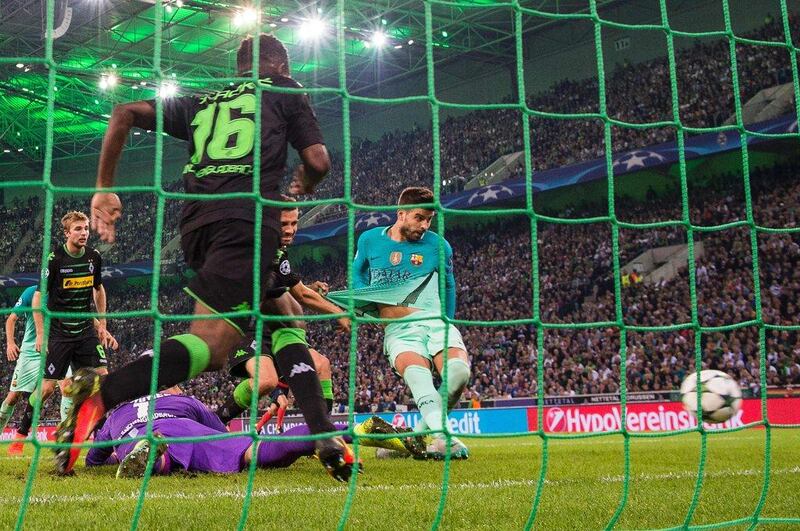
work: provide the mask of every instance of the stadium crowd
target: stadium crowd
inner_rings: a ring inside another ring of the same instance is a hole
[[[622,359],[619,328],[610,324],[616,320],[610,224],[540,224],[537,241],[539,261],[539,318],[546,323],[601,323],[576,329],[548,329],[544,331],[543,379],[547,396],[618,392]],[[702,241],[704,253],[696,260],[697,323],[702,326],[744,325],[733,330],[704,332],[700,340],[703,367],[726,370],[754,392],[760,392],[758,328],[751,323],[756,318],[749,228],[739,227],[714,231],[693,231],[694,241]],[[484,225],[448,228],[447,237],[454,247],[458,295],[457,319],[489,321],[533,318],[530,224],[527,218],[501,220]],[[512,326],[460,326],[473,362],[473,376],[465,398],[490,399],[535,396],[537,392],[537,329],[527,324]],[[627,330],[625,366],[629,392],[676,389],[687,372],[695,370],[695,331],[690,327],[674,331]],[[797,324],[797,306],[800,296],[800,236],[796,233],[758,233],[762,318],[766,324]],[[394,409],[413,401],[401,380],[390,370],[382,351],[382,331],[377,325],[360,325],[359,329],[354,403],[358,411]],[[688,269],[669,281],[620,286],[620,309],[625,325],[650,327],[692,322]],[[764,227],[798,227],[800,208],[800,167],[782,166],[752,172],[753,222]],[[695,226],[709,227],[746,219],[740,176],[722,174],[701,188],[691,189],[690,219]],[[766,330],[767,385],[800,385],[800,333]],[[310,344],[331,358],[337,408],[344,408],[348,400],[349,336],[338,332],[331,321],[310,323]],[[620,267],[650,248],[686,242],[687,230],[681,224],[667,229],[619,229]],[[153,319],[117,319],[108,324],[122,346],[111,358],[113,365],[126,362],[152,346]],[[636,223],[678,218],[680,202],[676,191],[643,203],[627,202],[616,211],[620,220]],[[223,372],[203,375],[185,385],[188,392],[217,408],[232,390],[234,381]],[[116,280],[107,287],[110,310],[119,311],[147,308],[150,298],[148,286],[135,287]],[[345,287],[345,262],[330,258],[321,263],[307,261],[296,265],[307,281],[325,280],[335,289]],[[189,313],[192,301],[180,291],[180,278],[164,277],[160,294],[160,310],[166,314]],[[587,204],[571,213],[571,218],[601,214],[601,202]],[[182,323],[164,322],[165,334],[178,333]]]
[[[352,196],[357,203],[383,205],[391,203],[405,185],[431,186],[433,173],[433,138],[430,128],[417,127],[413,130],[391,132],[374,141],[354,141],[351,164]],[[441,124],[441,179],[457,189],[499,157],[523,149],[520,116],[516,110],[477,111],[444,119]],[[717,127],[734,113],[729,50],[727,40],[698,42],[675,56],[681,121],[687,127]],[[663,57],[640,63],[621,65],[606,77],[607,110],[610,117],[636,124],[673,120],[669,73],[668,60]],[[601,120],[551,119],[531,118],[532,151],[534,172],[602,157],[604,152],[603,127]],[[739,43],[736,47],[741,101],[746,102],[760,90],[791,81],[791,67],[786,49],[772,46],[756,46]],[[150,258],[155,226],[153,220],[156,204],[151,194],[130,194],[123,198],[128,215],[120,225],[121,234],[117,244],[103,253],[109,263]],[[565,80],[545,91],[529,96],[527,103],[530,108],[545,112],[575,114],[598,112],[599,88],[596,77],[582,80]],[[673,128],[640,129],[613,127],[613,152],[619,152],[676,139]],[[36,270],[41,242],[41,218],[33,217],[36,235],[10,270],[14,272]],[[318,188],[313,198],[343,197],[343,160],[334,153],[332,173]],[[750,39],[784,42],[782,21],[770,20],[760,28],[746,35]],[[163,242],[176,236],[180,201],[168,201]],[[54,212],[62,212],[74,207],[85,210],[89,199],[58,198]],[[344,206],[328,208],[318,222],[344,216]],[[792,35],[800,35],[800,16],[790,15]],[[13,249],[0,247],[0,258],[10,258]],[[41,203],[33,207],[40,213]],[[173,191],[179,182],[168,186]]]

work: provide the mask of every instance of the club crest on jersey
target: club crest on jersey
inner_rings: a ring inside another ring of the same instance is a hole
[[[94,271],[94,267],[93,262],[94,261],[90,260],[88,262],[88,270],[91,275]]]
[[[390,253],[389,259],[391,264],[396,266],[397,265],[401,262],[402,258],[402,253],[397,251]]]
[[[284,260],[280,263],[279,270],[282,275],[287,275],[291,273],[291,268],[290,263],[288,260]]]
[[[423,256],[419,254],[412,254],[410,258],[410,263],[411,261],[412,265],[417,266],[421,265],[423,262]]]

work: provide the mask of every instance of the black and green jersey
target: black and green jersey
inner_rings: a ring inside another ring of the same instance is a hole
[[[287,247],[283,247],[278,249],[275,257],[272,263],[272,270],[274,273],[274,279],[273,286],[265,292],[265,298],[275,298],[279,297],[301,282],[301,277],[293,270],[289,259]]]
[[[92,312],[93,290],[102,286],[101,274],[102,262],[99,252],[89,247],[84,247],[79,255],[72,255],[66,250],[66,245],[62,245],[49,254],[47,266],[43,271],[47,284],[48,302],[47,306],[49,310],[63,312]],[[49,337],[57,339],[72,339],[81,337],[94,326],[91,318],[66,318],[60,319],[52,318]]]
[[[213,194],[236,192],[253,192],[256,97],[254,82],[245,82],[229,89],[204,95],[165,99],[163,103],[164,131],[171,136],[188,141],[190,159],[182,171],[186,193]],[[323,144],[323,137],[306,95],[299,93],[281,93],[264,90],[261,94],[260,111],[260,188],[263,198],[279,199],[279,183],[286,171],[287,143],[299,152],[313,144]],[[232,200],[185,201],[181,221],[181,233],[185,234],[209,223],[226,219],[254,220],[254,201],[247,199]],[[290,78],[275,76],[257,81],[263,87],[301,88],[300,84]],[[279,210],[264,209],[264,223],[279,229]]]

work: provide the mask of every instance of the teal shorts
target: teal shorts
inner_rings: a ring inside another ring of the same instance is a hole
[[[451,324],[445,324],[440,318],[421,321],[389,323],[385,329],[384,352],[393,368],[398,355],[404,352],[414,352],[430,361],[438,354],[445,350],[445,332],[446,326],[448,331],[447,348],[458,348],[466,351],[462,336],[456,327]]]
[[[16,364],[13,374],[10,389],[13,392],[20,392],[33,393],[37,386],[40,367],[40,355],[38,352],[26,353],[21,352]]]

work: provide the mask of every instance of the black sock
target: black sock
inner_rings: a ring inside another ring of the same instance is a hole
[[[326,398],[325,400],[327,408],[328,413],[331,413],[332,411],[333,403],[333,399],[329,398]]]
[[[17,433],[24,436],[28,436],[32,424],[34,409],[33,405],[31,405],[30,400],[31,393],[21,393],[21,397],[24,401],[25,407],[19,426],[17,428]]]
[[[296,403],[301,411],[312,434],[337,431],[330,418],[325,408],[325,402],[318,376],[314,368],[314,363],[307,346],[299,343],[293,343],[285,346],[275,353],[276,363],[294,395]]]
[[[232,394],[223,405],[216,412],[222,423],[227,425],[230,420],[239,416],[245,411],[245,408],[239,405]]]
[[[153,361],[152,356],[142,356],[136,360],[109,374],[104,380],[101,387],[101,395],[104,406],[108,410],[123,402],[141,397],[149,394],[150,390]],[[195,358],[199,357],[186,346],[187,341],[172,338],[161,341],[159,368],[157,382],[157,388],[162,389],[173,386],[193,377],[198,373],[205,369],[208,364],[208,354],[205,355],[205,364],[195,362]],[[190,336],[198,341],[203,341],[195,336]],[[187,336],[175,336],[181,339]]]

